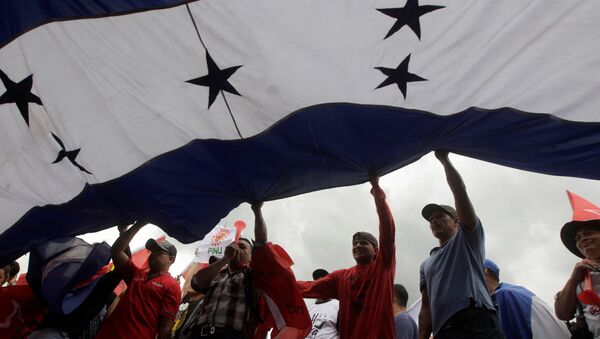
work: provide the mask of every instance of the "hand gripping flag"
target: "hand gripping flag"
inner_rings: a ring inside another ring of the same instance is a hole
[[[447,149],[472,157],[524,170],[600,179],[600,38],[600,1],[567,1],[333,0],[184,1],[180,0],[56,0],[49,2],[23,0],[1,2],[0,16],[0,261],[7,262],[52,237],[80,234],[143,218],[185,243],[201,240],[229,211],[243,202],[279,199],[316,190],[366,182],[370,170],[382,175],[409,164],[434,149]]]

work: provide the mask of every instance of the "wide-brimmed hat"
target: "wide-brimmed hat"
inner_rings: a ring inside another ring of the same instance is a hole
[[[572,221],[566,223],[562,228],[560,233],[561,239],[567,249],[578,257],[585,258],[585,257],[579,250],[576,245],[575,236],[578,230],[583,226],[597,228],[600,230],[600,208],[583,198],[571,192],[567,191],[568,196],[573,210],[573,214]]]
[[[600,232],[600,218],[599,220],[577,221],[572,221],[567,223],[562,227],[560,235],[562,241],[566,248],[578,257],[585,258],[585,257],[579,250],[576,245],[575,236],[578,230],[583,226],[587,226],[597,228]]]

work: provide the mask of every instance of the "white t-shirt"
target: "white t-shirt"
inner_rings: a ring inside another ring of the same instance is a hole
[[[337,328],[337,324],[339,305],[339,301],[334,299],[327,302],[318,304],[317,303],[308,306],[308,310],[310,314],[313,325],[310,334],[305,338],[310,339],[338,339],[339,336]]]

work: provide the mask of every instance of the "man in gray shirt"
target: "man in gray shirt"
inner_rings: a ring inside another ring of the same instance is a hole
[[[396,332],[395,339],[417,339],[418,335],[418,329],[416,323],[406,310],[408,299],[408,293],[403,285],[399,284],[394,284],[393,288],[394,290],[394,297],[392,301],[392,307],[394,312],[395,334]]]
[[[504,338],[485,283],[484,272],[485,249],[484,244],[484,231],[467,194],[465,186],[460,175],[450,162],[447,151],[436,151],[435,155],[444,167],[447,181],[454,197],[456,209],[446,205],[428,204],[422,209],[422,215],[429,223],[434,237],[438,239],[440,245],[430,252],[430,256],[420,266],[420,285],[422,296],[422,306],[419,316],[419,339],[428,339],[432,331],[436,339],[486,338],[495,339]]]

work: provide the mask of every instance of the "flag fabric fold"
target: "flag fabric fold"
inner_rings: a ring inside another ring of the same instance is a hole
[[[92,291],[99,277],[96,273],[109,263],[110,255],[110,246],[104,242],[91,245],[78,238],[67,237],[54,239],[39,246],[34,250],[30,254],[27,276],[27,282],[35,295],[48,304],[49,310],[62,314],[69,314],[85,301],[87,297]],[[92,280],[92,276],[97,278]]]
[[[299,339],[304,338],[309,334],[312,324],[308,310],[297,285],[295,276],[291,268],[293,261],[282,247],[268,242],[265,246],[254,248],[251,264],[253,284],[265,302],[266,308],[263,308],[264,314],[260,315],[263,322],[262,328],[273,328],[274,338],[287,339]]]

